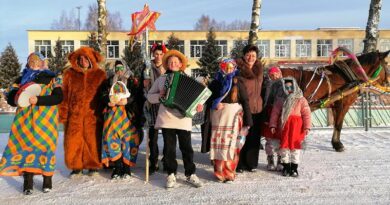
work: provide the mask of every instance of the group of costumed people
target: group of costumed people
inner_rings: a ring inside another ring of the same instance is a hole
[[[176,158],[176,145],[178,140],[184,166],[186,182],[195,187],[204,186],[197,176],[191,139],[193,119],[187,117],[177,109],[165,106],[161,101],[167,94],[167,80],[174,72],[184,75],[187,68],[187,58],[179,51],[166,49],[164,45],[154,44],[151,51],[153,58],[150,67],[144,67],[139,82],[124,61],[118,60],[114,62],[114,74],[109,75],[98,66],[103,60],[102,56],[91,48],[83,47],[69,54],[68,57],[71,67],[63,71],[61,78],[49,70],[42,55],[38,53],[32,53],[28,58],[27,65],[22,74],[11,87],[7,95],[8,104],[18,107],[8,141],[0,162],[0,176],[24,176],[23,191],[27,196],[33,192],[33,175],[43,175],[43,192],[49,192],[52,188],[52,177],[55,170],[56,158],[55,153],[58,136],[58,123],[64,123],[64,152],[65,162],[72,178],[85,174],[92,176],[97,174],[99,169],[106,167],[112,168],[111,179],[130,179],[132,167],[136,165],[139,146],[143,139],[143,128],[147,129],[150,151],[148,168],[151,175],[160,169],[159,162],[158,133],[160,129],[164,141],[162,162],[163,170],[167,173],[166,188],[175,188],[178,164]],[[230,182],[235,180],[238,173],[246,171],[255,172],[258,165],[261,136],[266,138],[267,169],[282,171],[284,176],[298,176],[298,165],[300,157],[301,144],[310,129],[310,108],[294,78],[289,77],[283,78],[279,68],[273,67],[268,70],[268,76],[264,81],[262,64],[258,59],[258,47],[249,45],[243,49],[243,57],[236,60],[225,58],[220,61],[219,68],[211,82],[204,80],[212,94],[204,105],[200,104],[196,105],[196,111],[204,116],[202,127],[202,153],[209,153],[216,179],[221,182]],[[38,84],[42,89],[38,96],[33,96],[28,99],[30,105],[25,107],[19,106],[15,98],[27,83]],[[175,89],[187,89],[182,86]]]

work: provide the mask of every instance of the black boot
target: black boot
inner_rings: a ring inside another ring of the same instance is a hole
[[[23,193],[26,195],[31,195],[33,192],[33,175],[34,177],[33,173],[25,172],[23,176],[24,176]]]
[[[291,169],[290,176],[294,177],[298,177],[299,175],[297,170],[298,168],[298,164],[291,163]]]
[[[52,176],[43,176],[43,185],[42,189],[44,193],[47,193],[51,191],[52,189]]]
[[[70,178],[75,178],[73,177],[80,176],[82,174],[82,170],[72,170],[70,174]]]
[[[114,163],[114,167],[112,171],[111,179],[116,180],[114,179],[119,179],[122,175],[122,160],[120,159],[116,160]]]
[[[291,171],[291,167],[290,163],[282,163],[283,167],[282,174],[284,176],[290,176]]]
[[[131,177],[131,170],[129,165],[125,164],[123,164],[122,171],[122,179],[130,179]]]

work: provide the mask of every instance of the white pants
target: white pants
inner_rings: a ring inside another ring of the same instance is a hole
[[[266,140],[265,147],[265,151],[267,156],[276,156],[274,155],[278,154],[280,145],[280,141],[279,139],[269,138],[265,138]]]
[[[301,150],[299,149],[292,150],[288,149],[280,149],[281,163],[291,163],[298,164],[300,161],[300,156]]]

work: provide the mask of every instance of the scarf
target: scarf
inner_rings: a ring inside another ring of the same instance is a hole
[[[281,78],[283,91],[285,95],[285,100],[283,104],[282,112],[280,120],[281,120],[282,128],[284,128],[284,126],[291,112],[291,111],[298,99],[299,99],[304,96],[303,95],[302,91],[297,84],[295,78],[291,77]],[[285,87],[285,82],[288,81],[292,81],[293,83],[293,93],[289,94]]]
[[[222,71],[220,70],[216,73],[215,78],[215,80],[221,83],[222,87],[222,88],[220,91],[218,96],[221,96],[212,101],[213,102],[211,108],[212,109],[216,109],[218,104],[227,96],[232,87],[233,83],[233,78],[239,74],[239,70],[237,69],[234,70],[234,71],[228,74],[226,74]]]

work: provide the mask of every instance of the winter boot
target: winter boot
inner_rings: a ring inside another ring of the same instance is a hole
[[[278,155],[277,158],[277,163],[276,170],[278,171],[282,171],[283,170],[283,166],[281,162],[281,156]]]
[[[122,179],[126,179],[126,180],[131,178],[131,170],[129,165],[125,164],[123,164],[122,171]]]
[[[47,193],[51,191],[52,189],[52,176],[43,176],[43,185],[42,189],[43,193]]]
[[[23,191],[24,194],[27,195],[31,195],[33,192],[33,175],[34,177],[33,173],[25,172],[23,176],[24,176]]]
[[[290,163],[282,163],[283,167],[282,174],[284,176],[290,176],[291,171],[291,167]]]
[[[114,167],[112,171],[111,178],[113,180],[119,179],[121,177],[122,173],[122,163],[121,159],[119,159],[114,162]]]
[[[70,178],[74,178],[78,176],[81,176],[82,172],[82,170],[72,170],[70,174]]]
[[[274,162],[274,156],[272,155],[268,155],[267,158],[268,163],[267,166],[267,170],[270,171],[275,171],[276,169]]]
[[[291,169],[290,176],[294,177],[298,177],[299,175],[297,170],[298,168],[298,164],[291,163]]]
[[[98,170],[96,169],[89,169],[88,172],[89,177],[90,176],[94,176],[98,175]]]

